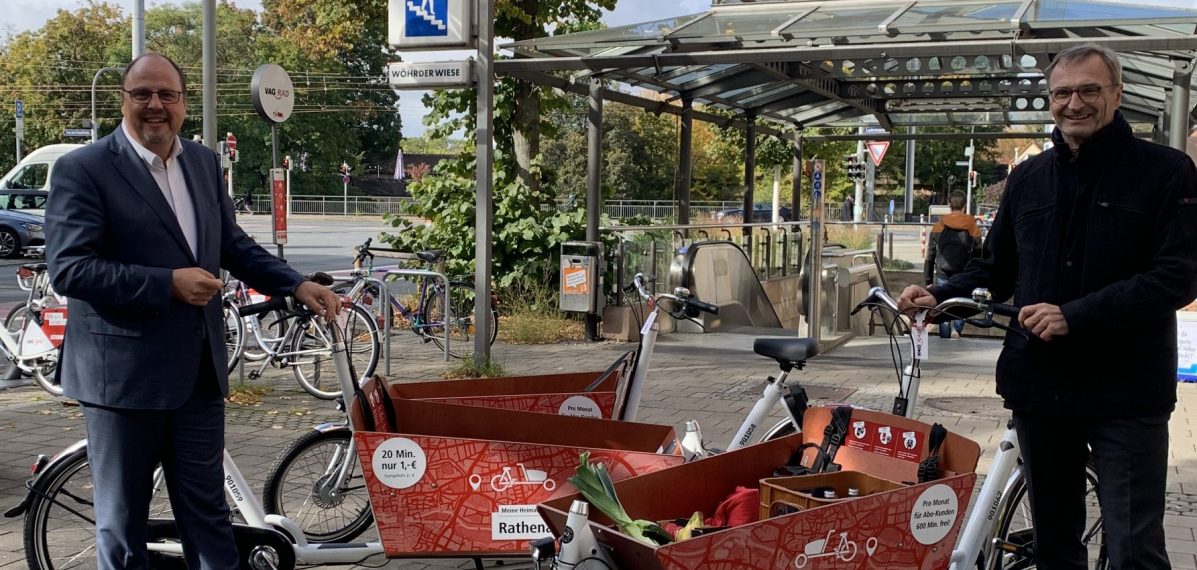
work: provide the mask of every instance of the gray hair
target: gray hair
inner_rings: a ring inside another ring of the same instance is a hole
[[[1100,57],[1107,67],[1114,85],[1122,85],[1122,69],[1117,54],[1112,50],[1104,46],[1093,43],[1087,43],[1070,47],[1056,54],[1050,63],[1043,71],[1050,85],[1050,79],[1053,71],[1057,66],[1062,64],[1067,65],[1079,63],[1094,55]]]

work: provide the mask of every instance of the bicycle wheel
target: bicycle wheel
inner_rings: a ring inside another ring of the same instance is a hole
[[[450,299],[452,320],[449,324],[450,352],[452,356],[460,358],[473,352],[473,340],[476,328],[474,319],[475,295],[473,287],[467,284],[455,282],[450,285]],[[421,325],[422,333],[432,340],[443,351],[446,324],[443,289],[438,285],[433,290],[423,309]],[[492,301],[490,315],[490,337],[489,344],[493,344],[497,337],[498,323],[498,312]]]
[[[296,379],[307,392],[321,399],[334,399],[341,394],[341,388],[331,356],[331,335],[323,324],[318,324],[316,320],[310,320],[292,339],[290,351],[294,356],[289,359]],[[367,310],[357,305],[352,305],[344,311],[337,323],[342,324],[348,352],[358,383],[374,374],[381,349],[381,340],[377,324]]]
[[[369,498],[356,455],[351,450],[352,433],[348,428],[329,431],[311,431],[295,441],[279,457],[269,471],[266,480],[263,501],[267,513],[283,515],[296,523],[310,542],[347,542],[355,538],[370,527],[373,521]],[[349,462],[347,476],[343,485],[336,486],[331,485],[345,461]]]
[[[260,315],[242,318],[245,335],[243,343],[242,355],[246,360],[254,362],[261,361],[269,356],[262,346],[277,346],[285,337],[287,326],[289,321],[284,313],[280,311],[271,311]],[[257,335],[252,332],[256,326],[257,330]]]
[[[222,306],[225,329],[225,335],[227,369],[230,373],[235,369],[241,356],[245,340],[245,326],[242,318],[237,308],[233,303],[226,301]]]
[[[26,302],[13,307],[5,317],[4,326],[19,343],[20,336],[27,322],[34,317],[34,312]],[[15,380],[21,378],[23,373],[15,363],[10,361],[0,362],[0,380]],[[57,394],[47,386],[42,387],[56,395],[61,395],[61,388],[51,383],[57,390]]]
[[[85,447],[81,447],[39,478],[34,489],[34,496],[25,515],[24,536],[24,548],[28,565],[31,570],[67,570],[96,568],[93,485]],[[163,484],[155,493],[150,506],[150,518],[172,518],[168,495]],[[151,553],[151,567],[164,567],[168,565],[155,563],[160,559],[170,559],[181,563],[181,559],[158,553]]]
[[[1035,568],[1035,562],[1031,556],[1034,544],[1030,502],[1024,471],[1018,470],[1018,478],[1003,505],[1003,510],[995,529],[995,537],[1011,545],[1014,553],[995,549],[988,564],[988,570],[1011,570]],[[1089,566],[1098,570],[1104,570],[1108,568],[1104,531],[1097,496],[1098,479],[1091,465],[1086,467],[1086,505],[1087,509],[1086,524],[1082,539],[1088,550]]]

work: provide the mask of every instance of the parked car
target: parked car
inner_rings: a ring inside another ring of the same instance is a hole
[[[19,211],[0,210],[0,258],[12,258],[24,254],[39,254],[43,252],[45,244],[44,220],[42,216]]]
[[[753,208],[751,222],[772,222],[772,209],[771,205],[761,204],[756,204]],[[739,222],[743,221],[743,208],[734,208],[717,212],[715,215],[716,221],[727,222]],[[780,220],[787,222],[791,220],[791,211],[790,207],[784,206],[780,206],[779,211]]]
[[[44,216],[45,204],[49,194],[48,192],[40,190],[20,190],[4,189],[0,188],[0,209],[7,210],[14,210],[34,214],[40,216]]]

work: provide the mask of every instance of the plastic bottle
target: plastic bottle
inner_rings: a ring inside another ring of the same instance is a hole
[[[849,487],[847,491],[847,497],[859,497],[860,493],[859,489],[855,487]]]
[[[681,442],[684,457],[686,461],[691,461],[707,457],[708,453],[704,446],[700,427],[697,421],[693,420],[686,420],[685,425],[685,432]]]

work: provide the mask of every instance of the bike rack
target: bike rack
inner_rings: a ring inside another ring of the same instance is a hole
[[[450,301],[450,283],[448,278],[444,273],[423,269],[394,269],[385,272],[379,281],[382,289],[385,308],[384,343],[383,350],[385,375],[390,376],[391,372],[391,334],[393,326],[393,309],[389,284],[386,278],[390,276],[405,276],[428,277],[440,280],[445,285],[443,290],[446,321],[444,329],[444,361],[448,362],[450,358],[450,339],[451,333],[449,323],[453,316]]]

